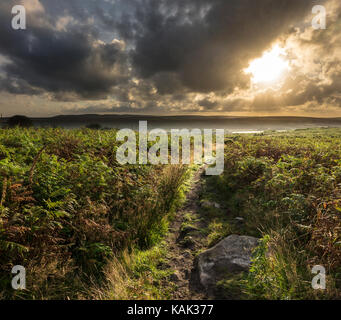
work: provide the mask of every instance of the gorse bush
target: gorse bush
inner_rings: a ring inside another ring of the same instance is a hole
[[[137,246],[141,248],[147,247],[158,241],[166,227],[165,216],[173,210],[181,195],[181,188],[186,176],[187,168],[180,166],[119,165],[115,159],[116,141],[116,130],[98,131],[87,129],[76,130],[48,129],[10,129],[0,131],[0,291],[6,298],[77,298],[87,280],[94,277],[99,280],[107,261],[124,250]],[[27,290],[18,293],[11,289],[11,270],[14,265],[23,265],[27,271]]]
[[[225,173],[216,179],[220,193],[227,200],[229,208],[237,215],[246,217],[246,233],[263,238],[263,244],[258,248],[250,275],[247,282],[248,294],[254,298],[281,299],[322,298],[340,298],[341,286],[341,171],[341,131],[337,129],[313,130],[281,134],[275,134],[260,136],[242,136],[229,138],[226,142]],[[328,276],[326,291],[320,292],[312,289],[311,282],[313,277],[311,270],[314,265],[325,266]]]

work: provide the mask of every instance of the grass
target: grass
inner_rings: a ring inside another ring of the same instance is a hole
[[[142,257],[144,252],[160,242],[167,229],[169,216],[184,198],[185,183],[188,176],[188,168],[184,166],[121,165],[116,161],[115,152],[118,147],[115,130],[104,131],[85,129],[74,130],[52,129],[16,129],[0,130],[0,228],[0,292],[5,299],[76,299],[87,296],[89,282],[95,286],[108,280],[107,266],[118,267],[118,274],[127,268],[120,269],[117,258],[122,257],[128,261],[125,252],[132,253],[131,261]],[[14,291],[11,287],[11,270],[14,265],[22,265],[26,268],[27,280],[27,291]],[[131,270],[137,269],[135,264]]]
[[[169,278],[175,270],[160,268],[167,253],[167,245],[163,241],[174,212],[184,199],[184,194],[197,167],[136,165],[121,166],[114,157],[118,147],[115,130],[7,129],[0,132],[0,298],[10,299],[169,299],[176,288],[169,284]],[[220,207],[202,207],[197,215],[186,215],[181,229],[192,228],[197,219],[204,219],[205,225],[202,230],[191,230],[206,237],[207,247],[211,247],[230,234],[250,235],[263,239],[255,252],[250,274],[229,275],[216,286],[220,297],[233,299],[340,299],[341,288],[341,129],[314,129],[279,133],[272,132],[256,135],[230,135],[225,138],[225,169],[223,175],[206,178],[200,200],[220,203]],[[15,291],[11,289],[11,268],[15,265],[24,265],[27,271],[27,290]],[[313,290],[311,286],[313,275],[311,271],[314,265],[323,265],[327,272],[327,290]],[[236,217],[244,218],[243,222],[237,221]]]
[[[148,250],[143,251],[139,250],[135,250],[131,253],[125,251],[117,258],[111,260],[105,268],[104,273],[106,280],[104,286],[94,286],[90,294],[92,299],[101,300],[160,300],[169,299],[175,288],[170,285],[167,280],[174,271],[170,269],[160,270],[159,266],[163,261],[167,253],[167,245],[163,242],[155,246]]]
[[[283,133],[267,133],[259,135],[226,136],[225,161],[225,170],[223,175],[210,178],[207,182],[208,188],[214,188],[217,198],[228,210],[225,215],[216,214],[216,218],[211,222],[208,239],[214,243],[227,235],[235,217],[245,218],[245,224],[231,228],[231,232],[247,235],[252,235],[263,239],[263,245],[257,249],[250,274],[239,283],[243,288],[243,294],[252,299],[339,299],[341,292],[341,146],[341,129],[316,129]],[[311,282],[314,276],[311,271],[314,265],[323,265],[327,272],[327,287],[325,291],[312,289]]]

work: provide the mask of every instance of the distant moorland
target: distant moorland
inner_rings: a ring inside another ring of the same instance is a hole
[[[139,115],[105,115],[87,114],[85,115],[63,115],[47,118],[32,118],[33,124],[39,127],[48,127],[79,128],[94,125],[98,125],[103,128],[115,128],[120,129],[125,128],[138,129],[138,121],[148,121],[149,128],[176,129],[180,128],[219,129],[225,129],[228,131],[243,131],[288,130],[321,127],[341,127],[341,118],[323,118],[301,117],[235,117],[213,116],[161,116]],[[2,123],[4,124],[9,118],[3,118]]]

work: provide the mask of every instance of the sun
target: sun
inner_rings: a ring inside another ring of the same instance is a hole
[[[290,69],[289,62],[285,59],[286,53],[285,49],[281,48],[277,45],[269,51],[265,52],[261,58],[256,59],[251,62],[248,68],[243,71],[247,74],[252,74],[252,81],[254,84],[267,83],[272,83],[279,79],[282,74]]]

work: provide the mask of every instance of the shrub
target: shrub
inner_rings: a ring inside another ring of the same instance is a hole
[[[33,123],[31,119],[25,116],[17,115],[12,117],[7,120],[7,125],[12,128],[13,127],[23,127],[27,128],[33,126]]]
[[[328,129],[317,135],[314,130],[310,131],[281,134],[266,134],[262,137],[256,136],[247,136],[239,137],[237,142],[228,144],[224,174],[216,182],[234,215],[243,216],[246,221],[245,232],[263,238],[262,245],[257,249],[250,276],[247,281],[248,292],[253,298],[278,299],[340,298],[341,272],[341,248],[340,191],[341,181],[340,168],[341,148],[341,131],[337,129]],[[324,294],[319,294],[311,288],[311,270],[314,265],[324,265],[328,274],[328,287]]]
[[[101,281],[106,264],[124,250],[131,250],[135,248],[146,248],[158,242],[167,228],[167,216],[182,197],[182,187],[187,171],[187,167],[138,165],[122,166],[115,161],[115,150],[117,146],[114,130],[107,131],[47,129],[30,130],[15,129],[0,130],[0,291],[5,298],[33,298],[56,299],[75,298],[82,296],[86,281]],[[11,267],[18,264],[27,267],[27,292],[18,292],[10,289]]]

